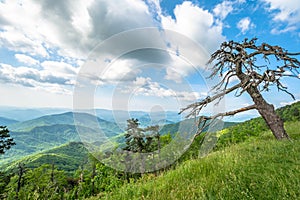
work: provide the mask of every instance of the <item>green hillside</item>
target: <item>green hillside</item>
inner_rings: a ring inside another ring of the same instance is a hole
[[[121,132],[120,128],[114,123],[97,118],[95,116],[83,113],[77,113],[76,116],[79,121],[79,125],[75,126],[73,113],[70,112],[56,115],[50,115],[27,121],[16,123],[9,126],[10,133],[16,143],[15,147],[7,151],[4,155],[0,155],[0,167],[5,164],[29,155],[38,153],[74,141],[81,141],[82,137],[85,140],[98,141],[103,139],[99,136],[113,137],[117,135]],[[85,134],[79,136],[78,131]]]
[[[178,161],[171,166],[158,172],[141,175],[120,172],[106,166],[89,156],[82,143],[74,142],[32,155],[10,164],[6,165],[6,169],[14,169],[14,175],[1,175],[4,177],[0,185],[3,190],[2,197],[14,198],[18,175],[16,167],[20,162],[25,164],[27,170],[21,192],[19,197],[30,199],[83,199],[87,198],[94,199],[163,199],[300,199],[300,121],[298,117],[300,101],[292,105],[276,110],[285,121],[285,127],[292,140],[277,141],[267,127],[262,118],[255,118],[207,135],[202,135],[196,138],[191,145]],[[206,141],[217,140],[217,144],[212,146],[207,155],[201,152]],[[56,181],[50,181],[53,173]],[[114,136],[116,140],[120,137]]]
[[[168,134],[168,133],[175,134],[181,130],[183,130],[187,129],[186,126],[190,126],[191,123],[196,125],[198,117],[197,119],[191,118],[193,119],[186,119],[180,122],[179,122],[172,124],[168,124],[164,125],[160,131],[160,133],[161,135]],[[226,122],[220,121],[216,127],[214,127],[214,129],[221,130],[221,129],[229,127],[238,124],[235,122]],[[206,131],[210,128],[208,127],[207,127],[203,130],[204,132]]]
[[[60,124],[56,125],[36,127],[31,130],[27,132],[12,132],[10,133],[16,143],[17,144],[3,155],[0,155],[1,160],[0,161],[0,166],[4,164],[21,158],[28,155],[33,154],[54,148],[61,145],[68,143],[72,141],[80,141],[75,125],[69,125]],[[81,129],[91,133],[95,131],[89,128],[84,127],[80,127]]]
[[[19,160],[13,162],[9,164],[3,166],[4,171],[9,171],[17,168],[17,164],[21,162],[25,164],[27,168],[36,168],[41,166],[45,164],[50,164],[48,165],[54,164],[58,170],[62,170],[69,173],[73,172],[79,168],[79,167],[87,162],[88,152],[84,146],[81,142],[70,142],[70,143],[59,146],[47,151],[42,152],[34,155],[27,156]]]
[[[129,183],[108,193],[101,193],[91,199],[179,199],[300,199],[300,193],[300,121],[298,117],[300,109],[300,102],[277,109],[277,111],[285,121],[285,127],[292,140],[290,141],[276,141],[263,120],[259,117],[227,128],[217,132],[213,137],[218,137],[217,145],[214,147],[214,151],[204,158],[199,157],[199,147],[203,137],[198,137],[183,156],[175,167],[162,173],[157,177],[151,174],[147,175],[135,183]]]
[[[285,124],[288,132],[294,141],[283,141],[279,142],[270,137],[270,131],[262,132],[259,137],[251,137],[246,141],[236,145],[232,145],[221,150],[213,152],[205,158],[189,160],[179,165],[174,169],[163,173],[157,177],[150,175],[146,175],[140,180],[135,183],[129,183],[109,193],[100,193],[98,196],[90,199],[110,199],[114,200],[119,199],[154,199],[152,200],[183,199],[300,199],[300,193],[300,122],[289,122]]]

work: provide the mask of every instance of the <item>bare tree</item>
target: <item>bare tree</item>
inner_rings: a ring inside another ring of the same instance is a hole
[[[265,121],[275,137],[279,140],[289,137],[284,128],[283,121],[276,113],[273,105],[268,103],[262,96],[262,91],[269,91],[270,87],[273,86],[279,90],[289,94],[294,100],[295,98],[292,93],[288,92],[287,88],[281,81],[284,76],[300,78],[299,70],[300,62],[296,57],[300,55],[300,53],[291,53],[279,46],[273,46],[263,42],[261,45],[256,45],[257,37],[250,40],[246,38],[242,43],[231,41],[222,43],[219,50],[213,53],[208,63],[212,72],[209,78],[213,78],[217,76],[222,77],[221,81],[213,87],[214,95],[207,97],[201,101],[193,103],[182,109],[180,113],[188,110],[190,111],[187,117],[198,116],[201,110],[206,106],[214,101],[218,102],[226,95],[232,92],[235,92],[235,96],[239,97],[245,92],[249,94],[255,104],[232,111],[218,114],[214,116],[208,117],[203,116],[199,118],[199,127],[201,123],[200,129],[196,135],[200,134],[203,129],[215,119],[221,117],[228,116],[253,109],[256,109]],[[235,85],[231,86],[230,79],[235,78],[240,82]],[[261,63],[264,62],[264,65],[259,65],[256,63]]]
[[[19,192],[22,186],[24,177],[23,177],[26,171],[25,165],[21,163],[19,163],[18,166],[18,178],[16,192],[16,197],[14,198],[18,199],[19,197]]]

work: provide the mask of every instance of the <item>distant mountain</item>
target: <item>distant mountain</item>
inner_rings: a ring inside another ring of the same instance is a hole
[[[14,147],[8,151],[4,155],[0,155],[0,165],[6,162],[9,162],[13,160],[18,159],[27,155],[34,154],[43,151],[71,142],[77,142],[82,141],[87,142],[104,141],[105,137],[111,138],[123,132],[115,123],[109,122],[98,118],[92,115],[84,113],[76,113],[75,116],[76,126],[74,122],[74,113],[69,112],[67,113],[44,116],[36,119],[12,124],[8,126],[11,135],[16,143]]]
[[[128,119],[134,118],[139,119],[141,127],[142,126],[147,126],[155,124],[157,122],[166,122],[166,124],[173,123],[175,123],[183,120],[183,117],[180,115],[178,115],[178,112],[171,111],[161,112],[150,112],[150,113],[142,111],[131,111],[113,110],[97,109],[96,108],[95,113],[99,118],[104,119],[108,121],[113,122],[120,124],[122,125],[120,126],[126,126],[126,123]]]
[[[3,117],[13,119],[19,121],[25,121],[33,119],[44,116],[44,115],[48,115],[62,113],[70,111],[70,109],[56,108],[24,108],[6,107],[2,107],[4,106],[0,107],[0,116]]]
[[[13,124],[9,126],[9,129],[13,131],[29,131],[34,128],[40,126],[46,126],[60,124],[74,125],[74,113],[72,112],[67,112],[67,113],[48,115],[31,120],[26,121]],[[75,119],[77,123],[75,124],[83,126],[96,129],[98,126],[102,129],[105,129],[117,132],[121,132],[118,126],[114,123],[107,121],[86,113],[76,113],[76,117]]]
[[[95,113],[96,116],[107,121],[120,124],[122,126],[126,125],[126,120],[131,118],[135,118],[139,119],[143,117],[148,117],[147,122],[160,121],[166,121],[169,123],[175,123],[183,120],[183,116],[177,114],[177,112],[171,111],[154,112],[136,111],[116,110],[98,109],[93,110],[80,110],[77,112],[88,113]],[[60,114],[73,111],[71,109],[61,108],[26,108],[6,107],[0,106],[0,116],[6,118],[12,119],[18,121],[26,121],[42,117],[48,115]],[[145,124],[146,126],[150,124]]]
[[[7,118],[1,117],[0,118],[0,126],[6,126],[19,122],[16,120]]]
[[[180,122],[178,122],[174,124],[167,124],[163,126],[162,127],[159,132],[162,135],[170,133],[173,135],[184,130],[190,130],[190,127],[188,126],[194,126],[198,123],[197,120],[199,119],[195,119],[193,118],[191,119],[186,119]],[[202,131],[206,132],[209,128],[214,131],[220,130],[237,124],[239,123],[231,122],[218,121],[216,124],[206,128]]]
[[[87,151],[84,146],[80,141],[77,131],[84,132],[89,136],[94,134],[96,132],[93,128],[95,120],[95,117],[88,114],[83,114],[79,113],[78,118],[82,118],[81,125],[75,127],[73,120],[73,114],[72,112],[55,115],[46,116],[25,122],[17,123],[29,131],[11,131],[12,136],[14,137],[17,144],[4,155],[0,155],[0,167],[4,168],[16,166],[19,161],[25,162],[28,167],[36,167],[45,164],[50,164],[54,163],[59,169],[70,171],[78,169],[78,166],[85,162],[87,158]],[[196,123],[195,119],[188,119],[178,123],[162,125],[159,134],[165,134],[170,133],[174,136],[178,131],[182,132],[192,130],[191,127]],[[298,102],[293,104],[277,109],[277,113],[286,121],[300,121],[300,102]],[[112,142],[120,143],[124,142],[124,137],[120,131],[119,127],[113,123],[97,118],[103,125],[102,129],[107,131],[107,135],[112,138]],[[239,124],[233,122],[220,122],[216,129],[220,129]],[[253,120],[258,122],[262,118],[254,118]],[[63,123],[71,123],[69,124],[61,124]],[[248,122],[243,123],[247,124]]]

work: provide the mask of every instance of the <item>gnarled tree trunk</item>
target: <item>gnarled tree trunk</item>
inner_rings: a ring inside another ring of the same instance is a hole
[[[241,83],[245,83],[243,89],[247,91],[247,92],[251,97],[259,113],[263,118],[277,140],[286,139],[290,138],[289,137],[284,128],[284,124],[282,119],[280,118],[276,112],[274,107],[272,104],[268,104],[262,96],[260,92],[257,87],[258,86],[252,86],[248,87],[250,81],[248,76],[242,72],[241,65],[242,67],[242,63],[238,63],[236,68],[237,76],[241,81]]]
[[[284,139],[288,139],[289,137],[284,128],[284,124],[283,121],[278,115],[275,111],[274,107],[272,104],[268,104],[259,92],[258,89],[253,87],[254,88],[247,89],[248,94],[249,93],[253,100],[256,106],[256,108],[260,114],[263,118],[275,137],[279,140]]]

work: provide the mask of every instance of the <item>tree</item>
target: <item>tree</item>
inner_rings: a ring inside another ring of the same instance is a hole
[[[138,119],[131,119],[127,120],[127,127],[125,136],[126,144],[127,146],[123,149],[125,150],[133,152],[137,152],[141,153],[144,148],[145,144],[143,131],[140,127],[139,129],[139,124]]]
[[[161,145],[160,142],[159,127],[158,125],[154,126],[149,126],[145,128],[140,128],[138,119],[130,119],[128,120],[127,121],[127,127],[125,135],[125,140],[126,146],[122,149],[126,151],[125,152],[126,167],[126,171],[130,171],[130,169],[138,169],[139,173],[142,174],[145,172],[145,168],[146,164],[145,162],[147,158],[147,154],[143,153],[148,153],[152,152],[152,153],[157,150],[160,152]],[[140,165],[134,164],[127,165],[128,161],[132,162],[133,164],[136,160],[140,160]],[[137,154],[131,154],[133,153],[139,153]],[[153,156],[154,158],[154,153]]]
[[[7,151],[5,150],[9,150],[11,147],[12,146],[16,144],[11,137],[9,133],[9,130],[5,127],[7,126],[0,126],[0,154],[3,154]]]
[[[23,184],[23,179],[25,178],[23,178],[25,171],[26,173],[25,165],[20,163],[18,165],[18,178],[16,192],[16,197],[18,200],[19,194],[19,192]]]
[[[156,150],[160,151],[161,146],[160,143],[160,135],[158,131],[159,130],[159,126],[158,125],[154,126],[149,126],[145,128],[140,128],[138,119],[130,119],[128,120],[127,121],[127,127],[125,137],[126,145],[127,146],[122,149],[125,150],[130,151],[136,153],[136,152],[141,153],[152,152]]]
[[[270,90],[271,86],[275,86],[280,91],[282,91],[288,94],[294,99],[296,98],[288,91],[286,86],[282,82],[282,78],[286,76],[300,78],[299,69],[300,63],[296,56],[300,56],[300,53],[291,53],[279,46],[273,46],[263,42],[261,45],[256,45],[257,37],[250,40],[246,38],[242,43],[231,41],[222,43],[219,50],[218,50],[212,54],[208,64],[211,64],[211,68],[212,72],[209,78],[213,78],[217,76],[222,77],[221,81],[213,87],[214,95],[212,96],[208,96],[201,101],[193,103],[182,109],[180,113],[190,109],[190,113],[186,117],[198,116],[203,107],[217,100],[217,103],[227,94],[234,92],[237,97],[242,95],[244,92],[248,93],[255,104],[232,111],[223,113],[219,113],[214,116],[209,117],[201,116],[199,119],[199,125],[202,124],[199,131],[196,135],[199,135],[203,129],[215,119],[219,117],[231,116],[241,112],[247,111],[252,109],[256,109],[265,121],[275,137],[279,140],[289,138],[289,137],[284,128],[283,121],[276,113],[273,105],[268,103],[262,96],[262,92]],[[231,78],[236,78],[239,82],[238,84],[231,86],[230,82]],[[257,65],[262,62],[266,65]]]

